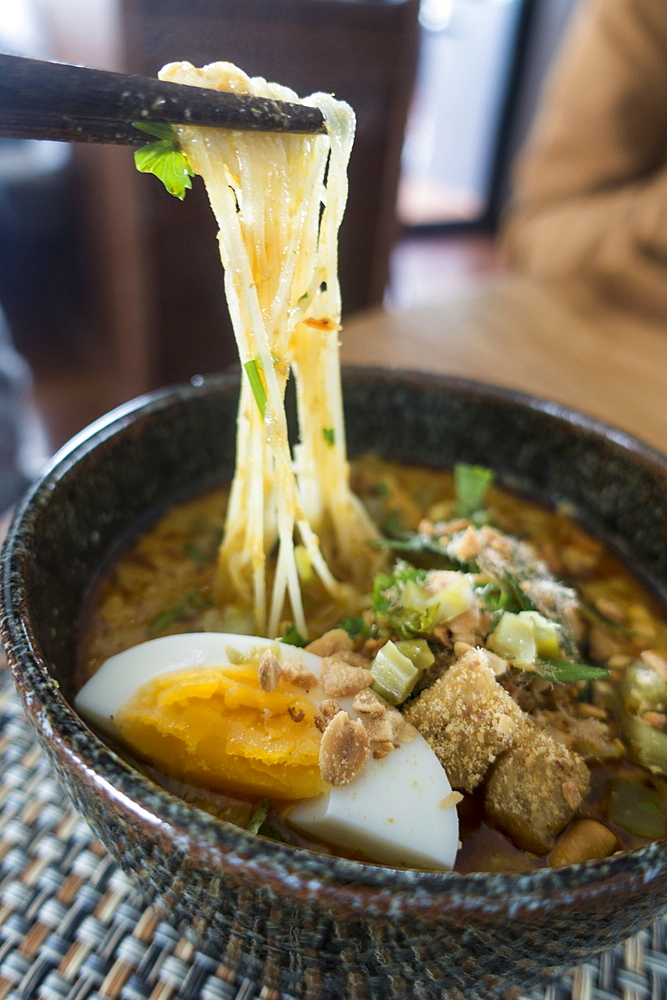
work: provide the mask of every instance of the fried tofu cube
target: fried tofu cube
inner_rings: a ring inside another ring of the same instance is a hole
[[[531,727],[519,743],[503,755],[497,763],[488,783],[485,801],[487,812],[500,827],[509,834],[517,846],[540,855],[547,853],[554,845],[557,836],[569,821],[590,788],[590,773],[584,761],[546,733]]]
[[[497,681],[485,650],[477,648],[467,651],[445,674],[411,704],[404,714],[428,742],[445,769],[453,789],[470,792],[482,782],[491,765],[501,753],[514,745],[529,724],[526,716]]]

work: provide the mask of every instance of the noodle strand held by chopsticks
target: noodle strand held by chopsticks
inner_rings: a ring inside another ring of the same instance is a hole
[[[321,109],[328,130],[326,135],[286,135],[176,126],[177,141],[193,170],[203,178],[219,228],[219,249],[225,272],[225,290],[244,373],[239,409],[236,468],[219,557],[218,600],[253,604],[256,633],[277,635],[288,598],[293,622],[304,637],[307,633],[294,542],[300,540],[316,574],[332,598],[343,600],[350,585],[365,591],[379,557],[365,542],[378,536],[363,507],[349,489],[349,468],[346,455],[339,364],[340,294],[337,276],[337,236],[347,197],[347,167],[356,124],[350,106],[325,94],[315,94],[301,102]],[[171,63],[158,74],[163,80],[295,102],[299,99],[290,89],[248,76],[229,63],[214,63],[199,70],[187,63]],[[286,382],[291,372],[295,376],[300,440],[291,459],[284,402]],[[279,544],[270,600],[267,591],[267,556]],[[345,584],[336,580],[327,563],[332,559]],[[326,543],[326,559],[319,542]]]

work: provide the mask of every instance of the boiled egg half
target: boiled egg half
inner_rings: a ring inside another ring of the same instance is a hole
[[[428,744],[419,734],[380,759],[369,758],[362,772],[349,784],[333,787],[322,779],[318,765],[321,734],[314,722],[319,704],[326,697],[317,684],[307,691],[282,677],[274,691],[263,691],[258,680],[258,661],[268,646],[280,661],[297,662],[318,679],[322,659],[306,650],[256,637],[222,633],[187,633],[153,639],[109,658],[78,694],[74,705],[85,719],[161,771],[182,782],[224,793],[297,802],[284,815],[285,821],[304,834],[388,865],[448,870],[453,866],[458,846],[458,818],[448,777]],[[338,700],[352,719],[359,718],[349,697]]]

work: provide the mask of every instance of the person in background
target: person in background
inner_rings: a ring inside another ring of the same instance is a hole
[[[553,67],[531,135],[516,165],[514,196],[505,227],[505,244],[511,265],[520,272],[550,280],[576,279],[585,281],[606,299],[667,319],[667,0],[582,0]]]

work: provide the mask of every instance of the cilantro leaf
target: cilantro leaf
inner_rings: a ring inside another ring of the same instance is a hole
[[[342,628],[353,640],[360,636],[367,637],[370,633],[370,629],[363,616],[358,616],[354,617],[343,618],[337,627]]]
[[[173,143],[175,138],[172,124],[160,122],[134,122],[133,127],[159,139],[169,140]]]
[[[135,151],[134,156],[135,164],[137,171],[155,174],[163,183],[168,192],[182,201],[185,196],[186,190],[191,189],[192,185],[190,178],[195,175],[184,154],[176,147],[171,126],[166,126],[170,131],[169,137],[164,137]],[[153,123],[149,126],[143,126],[142,130],[154,134],[158,134],[156,127],[163,131],[163,127],[158,123]]]
[[[286,630],[284,634],[279,641],[283,643],[303,648],[307,645],[307,641],[301,634],[295,625],[291,624]]]
[[[335,442],[335,433],[333,428],[323,428],[322,430],[324,441],[330,446],[328,447],[333,447]]]
[[[495,473],[486,467],[461,463],[457,463],[454,468],[454,472],[456,499],[456,515],[461,518],[471,518],[483,510],[484,500],[488,488],[495,478]]]

